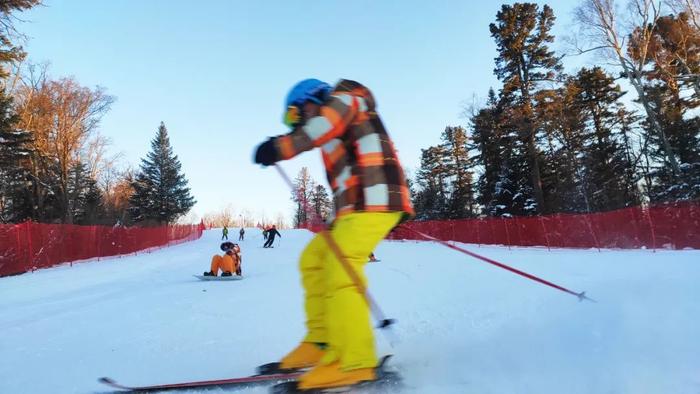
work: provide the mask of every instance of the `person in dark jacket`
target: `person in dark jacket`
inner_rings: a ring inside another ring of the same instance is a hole
[[[266,241],[263,247],[268,248],[272,247],[276,236],[280,236],[281,238],[281,234],[277,231],[275,224],[268,230],[267,237],[267,243]]]

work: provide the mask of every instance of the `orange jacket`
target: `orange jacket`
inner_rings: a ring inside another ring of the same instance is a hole
[[[319,116],[309,119],[305,124],[297,126],[289,133],[274,139],[274,145],[279,159],[288,159],[316,147],[321,147],[323,159],[329,183],[333,192],[336,215],[339,216],[356,211],[403,212],[410,216],[414,214],[404,173],[391,140],[375,110],[374,98],[369,90],[357,82],[342,79],[335,87],[328,100],[322,105]]]

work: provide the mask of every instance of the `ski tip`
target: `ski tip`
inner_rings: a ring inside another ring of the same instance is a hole
[[[102,377],[98,379],[98,382],[106,384],[115,384],[116,382],[112,379],[108,377]]]

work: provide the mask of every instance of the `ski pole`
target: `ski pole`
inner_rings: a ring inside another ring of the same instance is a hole
[[[586,296],[584,292],[577,293],[568,289],[533,275],[488,258],[442,240],[419,231],[408,227],[404,225],[400,225],[400,227],[423,237],[429,240],[437,242],[445,246],[486,262],[496,266],[507,270],[516,274],[543,284],[564,292],[578,297],[579,301],[587,300],[589,301],[596,302],[596,301]]]
[[[378,328],[383,329],[389,327],[397,321],[386,317],[379,306],[375,301],[368,289],[363,284],[357,273],[352,266],[343,255],[342,251],[338,245],[333,239],[327,229],[323,229],[320,233],[323,237],[350,278],[357,289],[364,299],[378,323]],[[292,182],[285,172],[278,164],[273,164],[280,175],[291,189],[294,193],[295,188]]]

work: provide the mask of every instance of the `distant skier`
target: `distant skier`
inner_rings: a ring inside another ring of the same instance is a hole
[[[292,128],[290,133],[270,139],[257,147],[254,162],[268,166],[319,146],[334,196],[336,218],[328,231],[341,250],[345,259],[354,269],[366,286],[366,279],[363,270],[370,254],[376,246],[403,217],[413,215],[406,179],[393,145],[375,109],[375,99],[367,88],[354,81],[342,80],[334,87],[316,79],[307,79],[295,85],[287,96],[285,123]],[[317,234],[302,252],[300,260],[304,290],[307,334],[300,344],[281,360],[281,368],[313,368],[300,377],[298,386],[302,391],[350,385],[376,379],[377,360],[368,307],[364,299],[328,245],[323,234]]]
[[[266,242],[268,238],[268,229],[265,227],[262,232],[263,237]]]
[[[239,241],[243,241],[244,239],[245,232],[244,228],[241,228],[239,232]]]
[[[205,276],[217,276],[219,270],[223,271],[221,276],[232,276],[234,272],[239,273],[240,271],[241,256],[240,247],[236,244],[228,241],[220,244],[220,249],[225,252],[223,256],[217,254],[212,257],[210,271],[203,274]]]
[[[276,236],[280,236],[281,238],[281,234],[277,231],[275,224],[268,230],[267,231],[267,240],[263,246],[264,248],[268,248],[272,247]]]
[[[224,239],[228,240],[228,233],[229,231],[226,225],[224,225],[222,232],[222,238],[220,239],[224,240]]]
[[[379,261],[376,257],[373,252],[372,252],[369,257],[369,262],[377,262]]]

